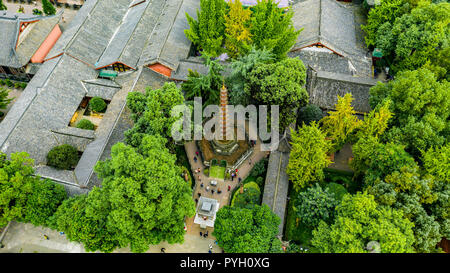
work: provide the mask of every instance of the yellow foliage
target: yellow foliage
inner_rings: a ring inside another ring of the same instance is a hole
[[[336,111],[328,112],[329,116],[324,117],[321,121],[324,130],[338,145],[345,143],[348,137],[354,130],[358,128],[362,125],[362,121],[357,118],[356,113],[351,105],[353,98],[351,94],[347,93],[342,97],[338,96],[338,101],[336,105],[335,104]]]
[[[361,137],[366,136],[371,136],[378,137],[383,134],[386,129],[387,129],[389,120],[393,117],[393,113],[389,109],[390,101],[386,101],[378,110],[374,110],[369,113],[365,118],[364,122],[361,128],[360,134]]]
[[[251,11],[250,9],[244,9],[240,1],[241,0],[229,1],[229,7],[230,9],[228,15],[225,15],[225,36],[226,34],[225,42],[225,46],[229,55],[233,58],[238,56],[243,53],[247,50],[251,41],[249,26]]]

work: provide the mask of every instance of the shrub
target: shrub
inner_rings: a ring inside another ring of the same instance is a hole
[[[6,81],[5,82],[8,87],[13,87],[14,85],[14,84],[10,79],[6,79]]]
[[[80,120],[76,127],[80,129],[90,130],[94,130],[95,129],[95,125],[90,121],[86,119],[81,119],[83,120]]]
[[[256,178],[256,184],[261,188],[263,187],[264,181],[264,177],[260,177],[262,176]]]
[[[298,117],[298,125],[301,126],[303,122],[307,125],[308,125],[313,121],[317,121],[321,120],[323,116],[323,112],[322,111],[318,106],[311,104],[308,105],[300,109]]]
[[[330,193],[334,194],[334,198],[339,201],[342,200],[343,196],[348,193],[344,186],[343,185],[332,182],[333,183],[328,183],[325,188],[326,189],[328,189],[329,193]]]
[[[4,113],[0,111],[0,118],[2,118],[5,114]]]
[[[71,169],[71,168],[77,164],[79,159],[78,154],[78,152],[76,148],[67,144],[57,146],[52,149],[47,155],[47,165],[50,166],[60,169],[67,170]]]
[[[25,89],[27,87],[27,83],[20,83],[20,87],[23,89]]]
[[[36,8],[32,10],[34,16],[35,15],[41,15],[44,13],[42,11]]]
[[[263,159],[256,163],[252,169],[249,175],[254,177],[263,176],[265,175],[268,161],[268,158],[263,158]]]
[[[239,207],[243,208],[248,207],[250,207],[254,205],[259,205],[261,201],[261,192],[259,186],[254,182],[249,182],[245,184],[244,183],[243,189],[244,187],[244,191],[241,195],[239,187],[235,192],[234,192],[231,204],[231,206]]]
[[[227,161],[223,160],[220,161],[220,166],[223,167],[227,167]]]
[[[92,111],[97,112],[104,112],[107,106],[106,102],[101,98],[99,97],[93,97],[89,102],[89,106]]]
[[[5,85],[6,85],[6,84],[5,80],[1,79],[0,80],[0,85],[3,85],[1,86]]]
[[[205,168],[204,171],[204,175],[208,176],[209,174],[209,168]]]
[[[17,82],[16,83],[15,81],[14,86],[16,89],[21,88],[21,84]]]
[[[212,159],[211,162],[211,166],[214,166],[218,164],[218,163],[217,159]]]

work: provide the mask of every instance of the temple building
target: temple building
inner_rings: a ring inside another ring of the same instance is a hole
[[[109,157],[111,146],[119,141],[123,141],[123,132],[129,128],[130,114],[126,107],[126,95],[132,91],[145,91],[145,87],[158,88],[170,79],[171,73],[177,73],[181,62],[188,57],[192,43],[184,36],[184,29],[189,27],[185,17],[186,12],[194,15],[200,1],[193,0],[87,0],[53,47],[44,58],[44,62],[36,74],[0,124],[0,150],[8,154],[25,151],[35,160],[37,174],[44,178],[49,178],[63,185],[70,195],[85,193],[100,183],[93,170],[96,163]],[[47,165],[46,156],[51,149],[62,144],[69,144],[77,148],[81,159],[73,170],[59,170]],[[85,109],[88,102],[93,97],[101,97],[107,104],[106,112],[94,117],[97,121],[95,130],[87,130],[76,128],[76,123],[82,118],[94,118],[87,115]],[[27,46],[27,38],[31,39],[30,32],[16,50],[8,55],[10,59],[5,63],[14,63],[20,68],[27,64],[34,54]],[[55,25],[47,27],[49,34],[59,20],[58,16],[41,18],[41,22],[55,21]],[[18,24],[22,21],[32,22],[25,19],[8,19]],[[40,35],[43,42],[47,35]],[[7,54],[1,50],[2,56]]]
[[[29,15],[21,13],[12,13],[5,11],[0,11],[0,39],[2,42],[0,49],[0,78],[8,78],[25,81],[29,81],[37,71],[41,63],[43,63],[50,51],[61,35],[61,31],[58,24],[61,19],[62,13],[52,16],[43,16]]]
[[[214,227],[214,223],[216,218],[216,214],[219,208],[219,202],[215,199],[208,198],[201,196],[198,202],[197,209],[197,211],[194,219],[194,223],[200,225],[201,228]]]

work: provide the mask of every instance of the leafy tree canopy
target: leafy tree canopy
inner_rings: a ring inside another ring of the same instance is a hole
[[[225,16],[225,47],[230,57],[235,58],[238,56],[240,56],[249,51],[251,42],[251,37],[249,27],[250,23],[251,9],[245,9],[240,1],[241,0],[235,0],[228,3],[229,7],[229,12]]]
[[[42,0],[43,10],[46,15],[54,15],[56,12],[56,10],[52,3],[48,0]]]
[[[434,4],[425,1],[421,3],[409,13],[404,14],[393,22],[387,21],[379,27],[376,33],[375,43],[383,52],[386,57],[393,60],[392,69],[396,72],[404,70],[410,70],[419,68],[426,64],[437,51],[445,49],[449,47],[449,43],[450,31],[448,26],[450,22],[450,3],[443,2],[438,4]]]
[[[225,26],[225,22],[226,2],[223,0],[200,0],[200,10],[197,10],[197,21],[186,12],[186,17],[190,27],[190,29],[184,30],[186,37],[190,40],[201,50],[209,56],[219,56],[223,51],[222,45],[224,37]]]
[[[376,241],[380,246],[381,253],[396,253],[413,252],[414,235],[412,230],[413,224],[407,219],[403,215],[401,211],[386,207],[379,206],[375,201],[373,196],[366,193],[358,193],[355,195],[346,195],[336,209],[337,216],[333,224],[329,225],[322,221],[319,225],[318,229],[313,231],[313,238],[311,242],[313,246],[323,253],[361,253],[368,252],[367,246],[369,242]]]
[[[241,208],[226,206],[222,207],[217,213],[215,222],[213,235],[217,238],[219,246],[223,248],[226,253],[267,253],[269,252],[278,232],[278,227],[280,220],[278,216],[272,212],[266,204],[260,206],[256,205],[251,208]]]
[[[252,37],[253,44],[259,49],[265,48],[272,51],[278,60],[286,58],[286,55],[295,43],[299,34],[303,29],[299,30],[295,30],[292,20],[293,11],[289,11],[285,14],[283,11],[274,0],[258,0],[258,4],[253,7],[253,12],[251,20],[251,26],[250,30]]]
[[[273,64],[258,63],[248,75],[245,91],[247,95],[255,100],[258,105],[279,105],[280,116],[279,118],[280,128],[283,129],[296,120],[296,116],[294,111],[297,107],[301,107],[307,104],[308,98],[307,92],[303,87],[306,80],[306,70],[302,61],[297,58],[289,58]]]
[[[161,89],[153,89],[147,88],[145,94],[138,92],[130,92],[127,97],[127,105],[133,114],[132,117],[135,123],[133,127],[125,133],[125,139],[127,143],[135,147],[139,146],[142,139],[146,134],[150,134],[161,135],[170,139],[172,126],[179,118],[177,117],[172,117],[171,112],[172,108],[175,106],[184,104],[184,98],[180,89],[176,87],[175,83],[171,82],[172,83],[165,83]]]
[[[233,105],[242,105],[246,106],[250,104],[251,98],[246,94],[244,89],[247,78],[249,74],[257,64],[262,63],[270,63],[275,60],[274,55],[269,50],[263,49],[257,49],[253,46],[249,52],[249,53],[236,59],[231,62],[231,75],[227,79],[228,86],[232,87],[231,88],[230,97],[230,103]]]
[[[200,74],[196,71],[189,70],[188,79],[180,86],[185,93],[186,99],[191,100],[197,97],[201,97],[203,102],[203,107],[214,104],[215,105],[219,104],[220,98],[220,90],[223,85],[224,81],[221,72],[223,71],[223,67],[217,60],[213,60],[208,56],[204,56],[205,63],[208,67],[208,74],[204,75]]]
[[[6,109],[7,105],[14,99],[12,98],[8,98],[9,92],[10,91],[2,87],[0,87],[0,109]]]
[[[372,186],[368,187],[369,193],[374,194],[378,203],[382,205],[390,206],[396,209],[402,210],[404,215],[414,223],[413,231],[416,239],[414,246],[417,252],[435,252],[437,243],[444,237],[449,234],[448,218],[448,212],[450,207],[449,196],[450,191],[447,184],[440,181],[436,181],[434,177],[428,174],[424,175],[420,174],[417,167],[404,167],[399,170],[387,175],[384,180],[377,180]]]
[[[299,201],[295,205],[295,209],[297,216],[303,224],[309,227],[314,228],[318,227],[321,220],[329,224],[331,224],[334,219],[335,213],[335,207],[340,203],[334,194],[329,191],[328,188],[323,189],[319,184],[315,184],[314,186],[310,187],[305,191],[298,193],[299,198],[295,200]]]
[[[338,96],[338,101],[336,105],[335,104],[336,111],[332,111],[328,113],[329,115],[324,117],[321,121],[323,130],[332,140],[335,146],[335,150],[339,150],[341,146],[345,144],[347,140],[350,135],[354,131],[361,126],[362,122],[357,118],[356,113],[351,105],[351,103],[353,100],[351,93],[347,93],[342,97]]]
[[[331,147],[331,142],[327,140],[325,135],[319,128],[317,124],[313,121],[310,126],[304,125],[297,132],[293,131],[292,134],[292,148],[287,169],[287,173],[294,186],[297,191],[314,182],[320,181],[324,179],[323,169],[332,163],[327,154]]]
[[[73,240],[80,241],[91,251],[99,250],[109,252],[116,247],[123,247],[130,246],[132,252],[146,252],[150,245],[166,241],[170,243],[182,243],[184,239],[184,218],[193,216],[195,212],[195,205],[192,199],[190,186],[182,177],[182,171],[176,164],[176,158],[165,147],[167,139],[158,136],[148,135],[143,138],[139,147],[135,148],[122,143],[118,143],[112,147],[111,158],[97,163],[95,170],[102,181],[102,188],[96,188],[86,197],[77,197],[68,201],[59,209],[54,220],[59,230],[66,232]]]
[[[363,175],[365,184],[370,185],[378,179],[384,179],[385,176],[399,170],[405,166],[409,166],[413,167],[417,165],[413,158],[404,150],[404,146],[398,144],[390,143],[382,144],[374,137],[370,137],[360,139],[352,148],[354,158],[351,163],[352,168],[354,169],[357,175]]]
[[[33,160],[29,158],[28,153],[15,153],[11,154],[11,160],[7,159],[5,154],[0,153],[0,227],[4,226],[10,221],[16,220],[17,221],[31,222],[35,225],[46,225],[49,218],[55,211],[58,206],[66,196],[65,190],[62,186],[46,180],[41,180],[37,177],[34,177]]]

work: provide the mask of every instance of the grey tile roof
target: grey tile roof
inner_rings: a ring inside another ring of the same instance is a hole
[[[376,79],[365,77],[352,77],[351,75],[341,74],[323,71],[315,71],[312,69],[308,69],[308,75],[307,90],[310,97],[310,103],[315,104],[321,108],[330,109],[334,109],[335,105],[337,102],[337,96],[343,96],[347,93],[351,93],[354,99],[352,105],[356,111],[361,113],[370,111],[369,98],[369,89],[377,83]]]
[[[348,56],[354,53],[357,48],[355,32],[354,17],[352,10],[346,8],[346,7],[334,0],[308,0],[310,1],[299,2],[293,6],[294,13],[293,17],[294,27],[297,29],[304,29],[300,34],[296,43],[293,49],[297,49],[319,43],[325,46],[343,56]]]
[[[9,67],[18,68],[25,66],[53,29],[60,20],[62,13],[60,13],[54,16],[45,16],[47,17],[0,11],[0,41],[2,41],[2,45],[0,48],[0,65]],[[33,22],[25,30],[20,37],[18,37],[20,24],[26,22]]]
[[[84,193],[91,187],[99,184],[93,172],[94,165],[102,158],[108,157],[112,145],[123,137],[123,132],[133,125],[122,118],[126,104],[127,93],[134,90],[145,91],[145,87],[160,88],[168,78],[144,66],[154,62],[146,57],[154,57],[154,61],[167,65],[176,70],[181,59],[187,58],[191,43],[183,37],[186,24],[185,11],[193,14],[200,1],[196,0],[159,0],[145,1],[123,0],[87,0],[83,6],[66,29],[20,97],[0,124],[0,149],[7,154],[24,150],[34,159],[37,166],[37,174],[54,180],[64,185],[71,195]],[[70,120],[85,96],[98,96],[111,101],[104,116],[96,131],[91,131],[69,127]],[[46,154],[54,147],[63,144],[71,144],[84,153],[74,171],[62,171],[46,166]],[[96,69],[101,62],[108,64],[118,61],[137,69],[119,74],[114,80],[100,79]],[[151,55],[142,55],[144,50]],[[28,51],[28,47],[23,47],[23,51]],[[25,46],[28,40],[23,40]]]
[[[185,15],[186,11],[194,16],[199,5],[199,0],[148,0],[144,1],[122,0],[89,0],[83,7],[69,26],[54,49],[49,53],[49,57],[56,56],[64,52],[98,69],[116,63],[121,63],[135,70],[138,66],[160,63],[175,71],[178,67],[179,60],[188,57],[191,43],[184,35],[184,29],[189,28]]]
[[[152,33],[148,40],[141,57],[139,61],[139,65],[147,65],[156,63],[160,63],[175,71],[178,68],[179,60],[187,58],[190,50],[191,42],[185,37],[184,30],[189,28],[185,15],[187,13],[196,19],[196,10],[200,8],[200,1],[196,0],[166,0],[162,10]]]
[[[295,51],[289,52],[288,55],[290,58],[298,57],[302,60],[306,67],[310,66],[316,70],[320,70],[325,71],[338,73],[352,75],[351,70],[350,61],[346,58],[338,55],[328,50],[311,48],[304,48],[306,49]]]
[[[289,185],[289,180],[287,175],[286,170],[289,160],[289,152],[282,152],[277,150],[270,154],[265,183],[262,203],[267,204],[272,211],[280,217],[281,221],[279,226],[279,230],[278,235],[282,235],[283,231],[287,201]]]

